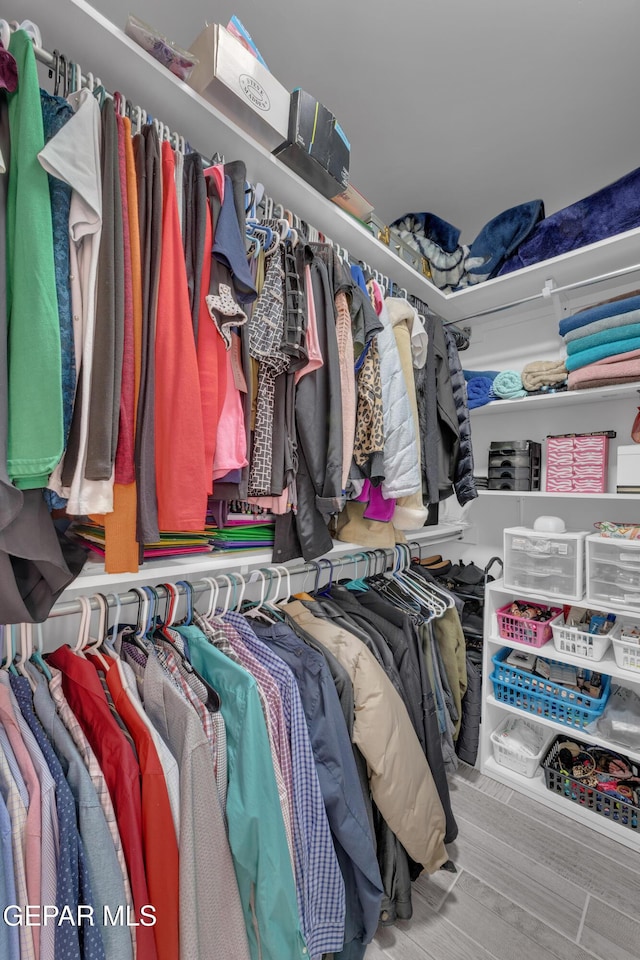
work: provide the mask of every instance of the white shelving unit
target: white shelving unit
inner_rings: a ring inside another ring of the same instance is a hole
[[[618,683],[640,690],[640,672],[622,670],[616,663],[612,647],[608,649],[603,659],[599,661],[556,651],[552,640],[539,649],[499,637],[496,610],[511,600],[525,595],[558,607],[561,603],[549,596],[506,590],[501,580],[488,584],[485,603],[483,682],[483,709],[480,746],[480,765],[483,773],[561,813],[640,852],[640,829],[634,830],[619,825],[546,788],[542,769],[534,778],[529,779],[497,763],[494,759],[490,735],[508,715],[525,717],[548,730],[550,734],[563,734],[591,744],[608,747],[640,764],[640,739],[635,749],[630,749],[600,736],[537,715],[495,699],[491,677],[493,670],[492,656],[505,647],[535,652],[542,657],[587,668],[611,676]]]

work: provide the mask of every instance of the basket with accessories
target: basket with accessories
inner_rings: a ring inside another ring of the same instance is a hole
[[[620,632],[620,624],[616,623],[615,614],[572,606],[564,617],[557,618],[552,625],[554,647],[558,651],[597,661],[603,658],[610,644]]]
[[[590,670],[539,657],[535,653],[504,648],[492,658],[494,669],[491,676],[496,700],[515,706],[519,709],[573,727],[584,728],[602,714],[610,692],[611,678]]]
[[[498,728],[491,733],[491,739],[494,758],[497,763],[510,769],[528,778],[533,778],[539,770],[541,759],[548,749],[551,736],[548,732],[527,718],[508,717]]]
[[[617,635],[612,635],[612,641],[615,659],[618,666],[629,671],[640,671],[640,622],[620,618]]]
[[[638,830],[640,823],[640,769],[625,756],[599,746],[595,746],[558,736],[553,742],[542,762],[547,788],[592,811],[630,829]]]
[[[529,645],[533,647],[541,647],[551,639],[552,633],[552,623],[562,612],[561,608],[551,607],[541,603],[534,603],[529,601],[515,600],[498,609],[496,612],[499,634],[502,639]]]

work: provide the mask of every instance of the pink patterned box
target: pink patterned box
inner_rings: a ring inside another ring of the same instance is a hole
[[[607,488],[608,436],[579,435],[572,437],[548,437],[546,443],[546,484],[545,488],[547,492],[605,493]]]

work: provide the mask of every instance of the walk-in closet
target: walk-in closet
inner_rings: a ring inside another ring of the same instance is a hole
[[[171,3],[148,0],[7,0],[0,10],[0,637],[0,960],[514,960],[638,960],[640,938],[640,135],[635,120],[639,13],[633,0],[427,5],[408,0],[387,9],[353,3]]]

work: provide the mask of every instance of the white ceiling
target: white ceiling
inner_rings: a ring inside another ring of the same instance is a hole
[[[640,165],[640,125],[637,106],[640,89],[640,4],[635,0],[463,0],[453,3],[418,0],[299,0],[219,0],[215,4],[201,0],[93,0],[93,5],[122,28],[130,10],[182,46],[189,46],[206,21],[226,23],[234,12],[242,19],[272,71],[289,90],[300,85],[334,111],[352,144],[351,182],[366,195],[386,223],[408,211],[431,211],[462,229],[461,241],[470,243],[486,221],[510,205],[541,197],[548,214],[583,197]]]

